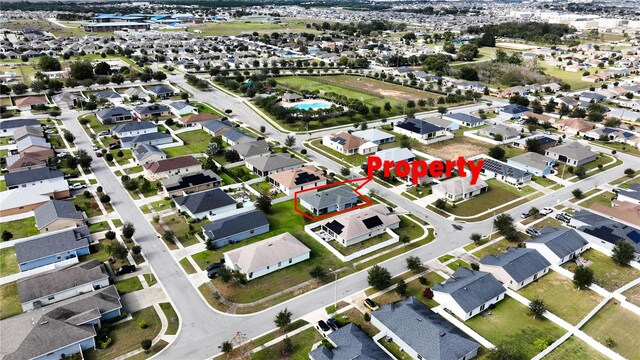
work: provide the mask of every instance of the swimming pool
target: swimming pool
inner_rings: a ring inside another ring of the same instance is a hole
[[[305,103],[297,104],[291,107],[303,110],[312,110],[328,108],[332,105],[331,104],[327,102],[315,102],[311,103]]]

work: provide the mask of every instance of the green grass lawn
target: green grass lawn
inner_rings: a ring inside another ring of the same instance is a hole
[[[231,168],[225,168],[223,172],[228,175],[232,178],[234,182],[245,182],[258,177],[259,176],[253,173],[245,166],[238,166]]]
[[[640,307],[640,284],[631,288],[623,293],[624,297],[625,295],[628,301]]]
[[[419,186],[414,186],[405,192],[408,193],[412,195],[417,198],[422,198],[430,194],[431,194],[431,190],[430,186],[423,186],[417,185]]]
[[[269,182],[265,181],[260,182],[256,183],[250,185],[251,187],[260,193],[264,195],[268,195],[273,199],[279,198],[285,196],[285,194],[281,192],[272,186]]]
[[[564,330],[549,320],[543,319],[535,319],[528,314],[529,309],[515,300],[507,296],[505,299],[498,303],[494,309],[489,311],[492,314],[485,317],[478,315],[466,321],[465,324],[496,345],[504,344],[512,346],[519,349],[528,358],[534,357],[539,351],[535,348],[534,343],[537,339],[548,339],[551,343],[564,334]]]
[[[544,187],[550,187],[557,184],[555,182],[547,178],[543,178],[538,176],[533,176],[532,179],[534,182]]]
[[[16,315],[20,314],[23,312],[16,282],[12,282],[0,286],[0,320]]]
[[[7,190],[6,181],[2,180],[0,182],[0,191],[5,191]],[[2,154],[0,154],[0,157],[6,157],[6,155],[2,156]]]
[[[616,194],[615,193],[606,191],[608,192],[603,192],[595,196],[591,197],[591,198],[578,203],[578,205],[582,206],[586,208],[590,208],[592,205],[596,203],[609,207],[611,206],[611,201],[616,198]]]
[[[203,130],[195,130],[178,134],[177,136],[184,141],[185,146],[176,146],[163,149],[168,157],[175,157],[192,154],[205,153],[208,146],[214,138]]]
[[[195,236],[195,229],[192,231],[190,230],[189,225],[186,219],[179,215],[175,214],[163,217],[162,220],[170,229],[176,237],[184,247],[190,246],[198,243],[199,242]]]
[[[407,282],[407,292],[406,297],[412,296],[431,308],[439,305],[432,299],[428,299],[423,296],[424,289],[435,285],[445,280],[438,274],[434,272],[430,272],[424,275],[428,282],[426,286],[421,284],[418,279]],[[380,305],[397,302],[406,298],[398,295],[394,288],[391,290],[376,297],[375,296],[375,301]],[[407,278],[414,275],[408,272],[404,277]],[[398,283],[399,279],[394,281],[394,283]],[[374,289],[372,294],[376,292]]]
[[[108,261],[111,257],[107,250],[111,246],[117,242],[117,240],[111,240],[103,239],[98,242],[99,243],[94,245],[90,245],[90,254],[79,257],[80,262],[95,260],[102,262]],[[111,267],[114,271],[124,265],[128,265],[129,261],[125,258],[126,259],[115,259],[115,263],[111,263]]]
[[[125,169],[125,173],[128,175],[139,173],[140,173],[143,171],[143,167],[141,166],[136,166],[129,168]]]
[[[102,211],[93,195],[88,198],[81,194],[70,200],[72,202],[75,204],[79,211],[84,211],[88,219],[95,216],[103,215]]]
[[[200,26],[196,26],[188,31],[200,30],[199,35],[206,36],[238,35],[245,34],[251,34],[254,32],[261,34],[270,34],[274,32],[291,32],[295,33],[299,32],[318,33],[314,28],[306,28],[306,21],[294,20],[286,21],[276,24],[254,20],[247,20],[240,19],[229,22],[209,23]]]
[[[367,156],[360,154],[346,155],[341,153],[322,144],[322,139],[312,140],[311,145],[312,145],[329,154],[336,158],[355,166],[359,166],[367,162]]]
[[[470,269],[470,265],[466,262],[464,260],[458,259],[446,265],[451,269],[454,270],[454,271],[459,269],[461,267]]]
[[[613,291],[619,288],[637,278],[640,277],[640,271],[630,266],[622,267],[618,265],[608,256],[593,249],[589,249],[580,256],[592,262],[589,266],[594,271],[595,283],[598,285],[609,291]],[[562,266],[570,271],[574,271],[576,266],[575,263],[569,262]]]
[[[514,242],[510,242],[505,239],[502,239],[475,252],[473,252],[473,255],[481,259],[483,257],[490,254],[492,255],[496,255],[500,253],[504,252],[510,247],[516,247],[518,244]],[[493,240],[497,237],[494,235]]]
[[[558,347],[545,357],[545,359],[554,360],[576,359],[587,360],[604,360],[609,359],[575,336],[571,336]]]
[[[544,62],[538,62],[545,74],[557,78],[570,85],[572,90],[582,89],[587,88],[595,84],[587,82],[581,80],[583,73],[582,71],[576,72],[565,71],[557,67],[549,65]]]
[[[494,179],[490,179],[486,181],[489,186],[489,190],[470,199],[455,204],[455,206],[448,204],[445,211],[458,216],[473,216],[494,208],[499,207],[504,204],[535,192],[535,190],[529,186],[525,186],[521,192],[512,186]]]
[[[176,312],[171,303],[166,302],[164,303],[160,303],[159,305],[168,321],[168,325],[167,329],[165,333],[167,335],[175,335],[179,328],[179,319]]]
[[[115,285],[118,292],[122,295],[143,289],[142,283],[137,276],[135,276],[130,278],[116,282]]]
[[[615,160],[610,156],[601,153],[597,155],[597,159],[582,166],[587,172],[586,177],[588,177],[598,173],[599,172],[598,167],[599,165],[603,165],[602,171],[606,170],[605,166],[613,160]],[[565,163],[559,163],[559,165],[556,169],[556,175],[564,179],[568,179],[574,177],[573,172],[569,170],[572,168],[575,170],[578,167],[569,165]]]
[[[616,300],[611,300],[587,322],[581,330],[602,344],[606,344],[607,339],[613,340],[615,344],[612,350],[629,359],[640,359],[640,354],[638,351],[638,332],[631,329],[640,329],[640,316],[633,312],[623,308],[618,304]]]
[[[114,158],[114,160],[118,162],[118,164],[123,165],[129,164],[130,160],[134,159],[133,158],[132,151],[127,149],[115,149],[109,151]],[[119,153],[122,152],[122,156],[118,158],[117,154]]]
[[[152,202],[146,206],[149,206],[154,210],[158,212],[172,208],[172,205],[175,206],[175,201],[171,200],[162,199],[157,201]]]
[[[14,247],[9,247],[0,249],[0,278],[5,276],[14,274],[20,272]]]
[[[143,276],[148,286],[150,287],[156,284],[157,282],[157,277],[154,275],[149,273],[147,274],[143,274]]]
[[[331,246],[343,255],[347,256],[375,245],[391,239],[391,236],[385,232],[364,241],[346,247],[336,241],[328,242]]]
[[[113,359],[134,350],[140,349],[140,344],[143,339],[154,339],[161,329],[161,320],[152,306],[130,314],[134,317],[130,320],[116,325],[106,324],[103,323],[103,327],[108,332],[108,336],[112,338],[112,344],[107,348],[102,350],[96,349],[83,352],[84,359],[90,360],[99,359]],[[143,322],[148,326],[144,329],[139,326],[139,322]]]
[[[187,274],[192,274],[196,273],[196,270],[188,259],[188,258],[185,257],[179,261],[180,264],[183,268]]]
[[[109,222],[105,221],[100,221],[102,222],[93,223],[89,224],[89,227],[90,233],[95,233],[110,230]]]
[[[522,295],[530,300],[534,300],[537,296],[547,304],[549,311],[560,317],[571,324],[575,325],[594,308],[603,299],[599,295],[591,290],[577,290],[573,284],[572,280],[553,271],[551,271],[536,282],[530,284],[518,291]]]
[[[0,223],[0,233],[7,231],[14,235],[11,240],[14,240],[31,236],[36,235],[40,233],[36,226],[35,217],[32,217],[23,219]]]
[[[59,135],[49,135],[49,143],[50,141],[52,147],[57,150],[66,150],[67,148],[61,136]]]
[[[298,360],[308,359],[308,354],[311,350],[313,344],[323,339],[322,335],[314,328],[309,328],[293,336],[289,337],[293,346],[293,353],[286,358],[293,359],[300,359]],[[280,353],[279,343],[259,351],[250,356],[252,360],[269,360],[281,358]]]

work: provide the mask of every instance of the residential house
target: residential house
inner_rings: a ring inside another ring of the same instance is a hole
[[[135,87],[131,87],[124,91],[123,95],[129,99],[130,100],[138,99],[144,101],[149,102],[151,99],[148,93],[139,88]]]
[[[512,185],[521,185],[524,183],[531,181],[532,174],[526,171],[492,158],[485,158],[484,163],[481,169],[481,173],[488,177],[494,178]]]
[[[407,118],[395,124],[394,130],[399,133],[420,140],[427,140],[434,139],[438,137],[446,135],[446,130],[439,126],[434,125],[426,121],[414,118]]]
[[[309,259],[311,250],[288,232],[261,241],[238,248],[224,253],[225,266],[234,271],[238,271],[245,275],[248,281],[254,279]]]
[[[519,137],[521,133],[518,129],[502,124],[496,124],[480,129],[477,133],[495,139],[503,139],[498,141],[505,142]]]
[[[449,120],[443,118],[435,117],[424,118],[423,120],[434,125],[444,128],[447,131],[454,131],[458,130],[460,126],[459,123]]]
[[[309,352],[309,360],[350,360],[352,359],[365,360],[369,359],[374,360],[391,360],[392,358],[383,350],[366,334],[357,326],[353,323],[349,323],[326,336],[332,346],[321,345]]]
[[[509,104],[499,109],[499,114],[505,116],[507,116],[512,119],[521,117],[526,113],[531,111],[531,109],[525,106],[520,105],[516,104]]]
[[[589,146],[579,144],[576,142],[560,145],[546,150],[545,155],[558,161],[574,166],[581,166],[597,159],[597,153],[591,151]]]
[[[216,188],[175,198],[173,198],[180,210],[189,214],[192,218],[201,219],[206,217],[210,218],[215,217],[226,212],[232,211],[237,208],[237,204],[235,200],[224,191]]]
[[[526,138],[516,139],[511,145],[514,147],[527,150],[527,140],[535,139],[540,149],[540,151],[544,151],[559,144],[559,138],[555,136],[547,135],[533,135]]]
[[[318,215],[320,215],[348,209],[355,206],[358,201],[358,196],[348,185],[339,185],[320,191],[310,191],[299,194],[300,205]]]
[[[190,193],[202,191],[221,186],[223,182],[221,178],[211,170],[203,170],[205,171],[187,175],[179,175],[160,180],[167,194],[172,197],[177,196],[182,196]]]
[[[595,128],[592,130],[585,132],[583,138],[587,140],[598,140],[604,137],[610,141],[614,142],[623,143],[627,143],[631,145],[635,144],[637,141],[637,136],[632,132],[621,129],[612,128],[608,127],[604,127],[600,128]]]
[[[135,106],[133,109],[134,116],[139,120],[148,120],[156,118],[166,117],[171,115],[171,112],[168,106],[161,104],[151,104],[149,105],[145,105]]]
[[[26,154],[37,153],[41,154],[45,153],[49,156],[53,156],[54,152],[51,148],[51,144],[47,142],[45,138],[34,136],[25,136],[15,143],[19,154]]]
[[[42,125],[38,120],[34,119],[13,119],[11,120],[0,120],[0,137],[9,137],[14,135],[14,131],[25,126],[41,127]]]
[[[182,117],[177,120],[186,127],[197,126],[202,126],[201,123],[212,121],[216,121],[221,122],[223,118],[219,116],[214,115],[205,113],[197,114]]]
[[[559,131],[574,135],[587,132],[595,128],[595,124],[584,119],[578,118],[566,118],[555,122],[555,125]]]
[[[170,144],[173,142],[173,138],[170,134],[163,132],[154,132],[128,137],[120,138],[121,146],[128,149],[136,147],[143,144],[157,146],[168,144]]]
[[[325,240],[333,239],[345,247],[359,243],[384,233],[391,229],[397,229],[400,225],[400,218],[396,215],[386,206],[382,204],[379,204],[338,215],[326,221],[320,225],[321,229],[325,234]]]
[[[416,157],[414,153],[410,149],[406,148],[389,148],[376,152],[375,156],[379,157],[383,161],[392,161],[397,164],[400,161],[405,161],[410,162],[414,161]]]
[[[82,226],[72,229],[67,229],[40,235],[33,236],[15,244],[14,246],[20,271],[24,271],[66,260],[89,254],[90,233],[87,226]]]
[[[143,165],[160,160],[166,159],[166,154],[159,148],[155,145],[141,144],[132,149],[132,154],[136,160],[139,165]]]
[[[67,228],[79,227],[85,224],[85,218],[83,214],[77,210],[74,203],[67,201],[53,199],[42,205],[34,210],[36,226],[41,233],[57,231]]]
[[[21,111],[30,110],[36,106],[41,105],[49,106],[49,102],[45,96],[24,96],[26,97],[14,98],[15,106],[19,108]]]
[[[352,135],[365,140],[365,141],[373,143],[377,145],[381,145],[386,143],[395,142],[395,135],[386,132],[381,130],[375,129],[367,129],[353,132]]]
[[[471,185],[471,176],[465,177],[458,177],[445,180],[436,185],[432,186],[432,193],[439,198],[451,201],[455,201],[463,199],[469,199],[480,194],[488,191],[489,189],[488,184],[483,180],[479,178],[477,179],[476,184]]]
[[[628,202],[640,205],[640,183],[634,183],[629,186],[628,189],[624,189],[620,188],[616,190],[618,195],[616,200]]]
[[[27,137],[31,137],[31,136],[35,137],[44,138],[44,129],[40,126],[23,126],[16,129],[15,130],[13,135],[13,139],[17,142]]]
[[[263,234],[268,232],[270,228],[269,222],[261,211],[255,209],[249,211],[216,219],[215,221],[202,227],[204,237],[208,240],[212,241],[215,247],[220,247],[228,244],[232,244],[255,236]]]
[[[175,101],[177,102],[172,102],[167,105],[169,106],[171,113],[172,113],[177,116],[185,116],[194,114],[198,114],[198,108],[184,101]]]
[[[549,123],[553,123],[557,120],[553,117],[548,115],[535,113],[533,112],[527,112],[522,116],[526,119],[531,120],[535,120],[540,124]]]
[[[76,105],[85,100],[80,94],[69,92],[65,92],[58,94],[54,95],[52,98],[55,104],[59,106],[65,106],[68,108],[75,108]]]
[[[634,261],[640,261],[640,229],[629,226],[620,222],[591,212],[586,210],[580,210],[574,214],[571,220],[570,225],[575,227],[584,234],[585,238],[590,242],[597,244],[611,251],[619,241],[625,241],[629,243],[633,246],[635,254]]]
[[[231,123],[227,120],[220,120],[214,119],[216,120],[212,120],[206,121],[201,123],[202,129],[206,132],[215,137],[218,136],[222,136],[223,133],[227,131],[233,127]]]
[[[90,261],[76,264],[60,269],[56,269],[21,279],[16,282],[18,293],[23,311],[29,311],[74,297],[92,291],[107,287],[110,285],[108,272],[103,264],[95,259]]]
[[[167,86],[163,85],[157,85],[149,88],[148,87],[148,92],[152,93],[155,96],[161,99],[167,99],[176,94],[175,90]]]
[[[5,174],[4,179],[8,190],[12,189],[38,186],[45,183],[55,183],[60,180],[64,180],[64,172],[57,170],[55,170],[48,168],[41,168]]]
[[[222,131],[221,136],[222,140],[232,146],[237,145],[243,143],[256,141],[254,140],[256,139],[239,130],[234,127],[229,127],[224,131]]]
[[[522,170],[537,176],[545,176],[550,174],[555,164],[555,160],[549,157],[533,152],[528,152],[508,159],[507,164],[511,166]]]
[[[99,101],[107,101],[113,104],[114,105],[120,105],[124,102],[124,98],[119,94],[113,91],[106,90],[102,91],[99,91],[94,93],[89,96],[94,97]]]
[[[584,92],[580,94],[579,99],[581,101],[583,101],[589,103],[598,103],[603,101],[606,100],[606,96],[593,92]]]
[[[384,305],[378,310],[371,312],[371,324],[380,330],[383,338],[399,347],[402,353],[413,359],[454,360],[468,360],[474,358],[481,346],[462,331],[425,305],[413,296],[399,302]]]
[[[479,262],[479,270],[490,273],[503,284],[516,291],[541,277],[549,271],[551,264],[541,253],[533,249],[510,247],[506,252],[495,255],[490,254],[483,257]]]
[[[122,124],[111,127],[111,134],[115,135],[119,138],[123,138],[132,137],[139,135],[153,133],[158,132],[157,125],[152,122],[148,121],[139,121],[130,123]]]
[[[310,188],[321,186],[327,184],[327,180],[322,170],[319,169],[312,165],[305,166],[272,174],[267,177],[268,182],[288,196],[292,195],[299,191]]]
[[[323,137],[322,144],[345,155],[362,154],[370,154],[378,150],[378,145],[353,135],[346,132],[341,132],[328,135]]]
[[[122,107],[113,107],[109,108],[103,108],[95,112],[95,116],[101,123],[105,124],[109,124],[119,122],[133,121],[134,117],[128,110]]]
[[[441,117],[446,120],[452,121],[462,126],[469,127],[476,127],[480,126],[484,124],[484,120],[478,117],[473,116],[465,113],[449,113],[451,114],[446,114]]]
[[[292,155],[279,153],[272,154],[245,159],[245,166],[260,176],[267,176],[279,172],[297,168],[303,166],[303,162]]]
[[[489,308],[503,299],[507,289],[491,274],[487,272],[473,270],[461,267],[456,270],[451,277],[444,282],[436,285],[432,287],[435,301],[461,319],[465,321]]]
[[[47,160],[48,156],[39,156],[44,154],[39,153],[35,155],[31,153],[22,154],[10,155],[6,157],[7,167],[7,172],[15,172],[36,169],[43,168],[47,166]]]
[[[255,140],[253,141],[240,143],[232,146],[229,148],[236,151],[242,160],[256,156],[260,156],[272,153],[269,144],[263,139],[259,140]]]
[[[146,176],[153,180],[156,180],[166,178],[177,175],[184,175],[198,173],[202,171],[202,164],[198,159],[191,155],[187,155],[178,157],[159,160],[142,165],[145,168]]]
[[[563,104],[567,105],[568,109],[573,109],[574,107],[578,107],[580,106],[580,102],[573,97],[567,96],[563,96],[565,97],[559,97],[554,100],[560,105],[557,106],[561,106]]]
[[[558,228],[544,227],[541,235],[527,240],[526,245],[528,249],[532,249],[537,251],[549,261],[553,265],[560,265],[570,260],[577,258],[583,252],[589,249],[588,242],[580,233],[573,229],[564,228],[560,229]]]

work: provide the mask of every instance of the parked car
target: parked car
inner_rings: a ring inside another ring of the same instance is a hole
[[[367,297],[364,301],[364,305],[370,310],[374,311],[379,309],[379,307],[377,303],[376,303],[372,300],[368,298]]]
[[[531,216],[529,212],[525,212],[527,213],[522,213],[521,216],[522,219],[525,219]]]
[[[545,215],[547,215],[553,212],[553,209],[549,207],[544,207],[540,212],[540,214]]]
[[[93,145],[92,148],[93,151],[98,151],[99,149],[99,147],[95,145]]]
[[[207,273],[208,278],[212,279],[216,278],[219,272],[220,268],[213,268],[215,269],[208,270]]]
[[[119,276],[131,273],[135,271],[136,270],[136,266],[134,265],[123,265],[122,267],[114,271],[114,275]]]
[[[121,145],[118,143],[114,143],[110,145],[109,148],[110,149],[112,150],[121,148]]]
[[[334,318],[329,318],[327,321],[327,323],[334,331],[339,329],[340,325],[336,319]]]
[[[541,232],[534,228],[530,227],[525,230],[526,233],[532,236],[537,236],[541,235]]]
[[[217,263],[213,263],[207,266],[206,269],[208,271],[215,269],[219,269],[222,265],[223,264],[219,262]]]
[[[98,151],[95,153],[96,157],[101,157],[103,156],[102,152]]]
[[[565,215],[565,214],[559,213],[561,214],[557,214],[555,218],[560,221],[567,223],[569,223],[571,219],[571,217]]]
[[[77,190],[81,189],[86,188],[86,184],[77,183],[69,186],[69,189],[72,190]]]
[[[110,134],[111,133],[107,130],[103,130],[105,131],[101,131],[98,135],[99,136],[106,136]]]
[[[66,174],[64,175],[64,179],[78,178],[79,176],[79,175],[75,173],[70,173],[72,174]]]
[[[68,156],[69,156],[69,154],[65,152],[61,152],[56,155],[59,159],[60,159],[64,158]]]
[[[57,130],[53,129],[48,129],[50,130],[46,130],[45,133],[46,134],[50,134],[48,135],[55,134],[57,133]]]
[[[329,326],[324,320],[319,320],[315,328],[325,337],[332,332],[331,328]]]

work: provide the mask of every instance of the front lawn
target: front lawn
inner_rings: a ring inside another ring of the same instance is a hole
[[[474,216],[494,208],[499,207],[511,201],[519,199],[536,191],[529,186],[524,186],[520,192],[514,187],[494,179],[490,179],[486,181],[489,186],[489,190],[472,198],[455,204],[456,205],[447,204],[445,211],[457,216]]]
[[[187,256],[179,261],[180,264],[183,268],[187,274],[192,274],[196,273],[196,270],[188,259]]]
[[[631,288],[623,293],[624,297],[625,295],[627,300],[628,301],[640,307],[640,284]]]
[[[40,233],[36,226],[35,217],[31,217],[23,219],[0,223],[0,233],[6,231],[10,232],[14,236],[10,239],[13,240],[37,235]]]
[[[405,298],[401,296],[393,289],[375,298],[375,302],[381,305],[392,303],[403,300],[407,297],[412,296],[422,302],[430,308],[440,305],[432,299],[428,299],[423,296],[423,293],[426,287],[431,287],[446,280],[435,272],[430,272],[422,276],[427,280],[427,285],[422,285],[418,279],[407,282],[407,293]],[[406,277],[410,277],[414,274],[408,272]]]
[[[72,202],[75,204],[79,211],[85,212],[87,218],[91,218],[91,217],[103,215],[101,210],[93,195],[93,194],[88,198],[81,194],[70,200]]]
[[[593,249],[589,249],[580,256],[592,262],[589,267],[593,270],[596,284],[609,291],[613,291],[619,288],[637,278],[640,277],[640,271],[630,266],[622,267],[618,265],[608,256]],[[576,264],[572,262],[568,262],[563,265],[563,267],[573,272],[575,270]]]
[[[207,146],[212,142],[213,138],[212,136],[203,130],[195,130],[177,134],[177,136],[184,142],[184,146],[176,146],[163,149],[168,157],[176,157],[186,155],[194,155],[206,152]]]
[[[507,241],[506,239],[502,239],[474,252],[473,251],[473,255],[481,259],[485,256],[490,254],[491,255],[496,255],[501,253],[506,252],[509,247],[517,247],[518,243]],[[494,234],[494,239],[496,237]]]
[[[143,289],[142,283],[137,276],[129,278],[116,282],[115,285],[120,295],[122,295]]]
[[[195,229],[191,230],[187,221],[183,216],[176,214],[172,214],[174,215],[169,215],[162,218],[161,221],[165,223],[173,233],[174,235],[183,246],[186,247],[197,244],[199,242],[195,235]]]
[[[537,296],[547,304],[549,311],[573,325],[575,325],[594,308],[603,299],[598,294],[591,290],[577,290],[573,284],[572,280],[553,271],[551,271],[536,282],[530,284],[518,291],[522,295],[528,299],[533,301]]]
[[[264,195],[268,195],[269,196],[273,199],[286,196],[285,195],[285,194],[281,192],[272,186],[269,182],[265,181],[260,182],[256,183],[250,185],[253,189]]]
[[[344,256],[347,256],[370,247],[386,241],[392,238],[388,233],[384,232],[384,233],[378,235],[364,241],[349,246],[345,246],[334,240],[327,243],[331,246]]]
[[[295,335],[289,337],[290,340],[293,347],[293,351],[291,355],[286,358],[291,359],[308,359],[308,354],[311,350],[313,345],[323,339],[322,335],[313,327],[305,330]],[[265,349],[258,351],[251,356],[251,360],[270,360],[282,358],[281,356],[280,349],[281,344],[277,343]]]
[[[575,336],[571,336],[566,340],[557,348],[553,350],[550,354],[545,357],[545,359],[554,360],[576,359],[587,360],[604,360],[609,359]]]
[[[160,303],[159,305],[167,319],[168,325],[167,329],[165,333],[167,335],[175,335],[179,328],[179,319],[171,303],[165,302],[167,303]]]
[[[245,166],[239,166],[231,168],[224,168],[223,172],[231,177],[234,181],[238,183],[248,181],[252,179],[258,178],[258,175],[253,173]]]
[[[617,195],[611,192],[603,192],[592,197],[577,204],[581,206],[587,208],[591,208],[593,204],[597,203],[607,207],[611,207],[611,203],[613,199],[615,199]]]
[[[581,330],[602,344],[606,344],[609,340],[613,340],[613,345],[612,350],[629,359],[639,359],[638,345],[638,336],[637,329],[640,329],[640,316],[632,311],[622,308],[616,300],[611,300],[587,322]]]
[[[95,260],[102,262],[108,261],[111,259],[111,255],[108,253],[108,249],[114,244],[119,241],[115,240],[111,240],[103,239],[96,244],[90,245],[90,254],[78,257],[81,262]],[[124,265],[129,265],[129,261],[125,258],[126,259],[118,259],[114,258],[115,262],[109,264],[114,271]]]
[[[91,234],[95,233],[110,230],[110,227],[107,221],[100,221],[102,222],[92,223],[88,225]]]
[[[9,247],[0,249],[0,278],[5,276],[14,274],[19,272],[20,270],[14,248],[12,247]]]
[[[23,312],[16,282],[12,282],[0,286],[0,320],[16,315],[20,314]]]
[[[547,319],[535,319],[529,315],[529,309],[515,300],[507,296],[497,304],[495,308],[484,313],[476,316],[466,321],[465,324],[477,332],[495,345],[509,345],[520,350],[527,358],[531,358],[539,353],[533,343],[538,339],[547,339],[550,343],[555,341],[565,333],[563,329]]]
[[[360,166],[367,162],[367,155],[358,154],[346,155],[341,153],[322,144],[322,139],[312,140],[311,145],[316,147],[322,151],[327,153],[332,156],[350,164],[356,166]]]

